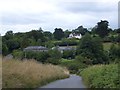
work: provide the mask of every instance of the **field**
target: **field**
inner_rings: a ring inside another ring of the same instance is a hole
[[[92,66],[83,70],[80,74],[83,78],[84,83],[90,88],[118,88],[120,84],[118,73],[118,69],[119,71],[118,66],[117,64],[111,64],[109,65],[98,65]]]
[[[22,61],[18,60],[3,60],[3,88],[36,88],[46,84],[50,82],[55,80],[69,77],[69,73],[66,68],[63,68],[59,66],[56,66],[44,64],[38,63],[37,61],[33,60],[26,60]]]
[[[111,46],[113,43],[103,43],[103,46],[104,50],[109,50]]]
[[[110,48],[113,43],[103,43],[103,47],[105,51],[106,49],[106,51],[110,50]],[[118,44],[115,44],[116,47]]]

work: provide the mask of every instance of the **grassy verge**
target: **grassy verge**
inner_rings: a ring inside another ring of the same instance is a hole
[[[36,88],[41,86],[50,82],[58,79],[67,78],[69,76],[68,73],[67,69],[63,68],[59,66],[47,65],[38,63],[37,61],[33,60],[26,60],[22,61],[18,60],[3,60],[3,88]]]
[[[116,64],[112,64],[108,65],[98,65],[92,66],[88,68],[85,69],[80,73],[83,78],[84,83],[89,87],[92,88],[118,88],[120,84],[119,78],[118,75],[118,65]]]

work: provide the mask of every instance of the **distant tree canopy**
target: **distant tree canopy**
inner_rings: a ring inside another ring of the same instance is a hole
[[[55,28],[55,30],[53,34],[55,39],[60,40],[63,38],[64,38],[64,33],[62,29],[60,28]]]
[[[109,23],[109,22],[105,20],[104,21],[100,20],[102,21],[98,22],[96,28],[94,28],[95,33],[99,35],[99,36],[103,38],[108,35],[108,34],[110,31],[109,27],[108,29]]]
[[[66,30],[65,29],[64,34],[65,38],[69,37],[69,36],[71,32],[72,31]]]
[[[47,31],[46,31],[43,33],[47,40],[49,40],[53,39],[53,34],[51,32]]]
[[[5,55],[10,53],[14,50],[18,49],[20,50],[24,50],[22,49],[28,46],[40,46],[38,45],[47,46],[49,48],[53,47],[57,45],[65,46],[69,45],[73,46],[71,45],[78,45],[79,41],[79,40],[74,38],[68,39],[68,38],[71,33],[74,33],[81,34],[83,38],[85,34],[88,33],[92,36],[94,37],[99,36],[101,37],[103,42],[107,41],[108,42],[120,42],[120,28],[113,30],[109,28],[108,29],[109,23],[109,22],[105,20],[100,20],[102,21],[98,22],[96,26],[91,29],[93,31],[88,31],[87,28],[82,27],[84,26],[79,26],[79,27],[70,31],[71,30],[67,30],[63,31],[63,29],[59,28],[55,28],[55,30],[52,34],[50,31],[43,31],[42,28],[40,28],[36,30],[32,30],[28,32],[20,33],[22,32],[15,33],[14,34],[12,30],[5,32],[7,33],[3,36],[2,37],[2,54]],[[58,40],[60,41],[57,41]]]
[[[73,30],[73,32],[78,33],[82,34],[80,35],[86,35],[84,34],[88,32],[87,28],[82,27],[84,26],[79,26],[77,29]]]

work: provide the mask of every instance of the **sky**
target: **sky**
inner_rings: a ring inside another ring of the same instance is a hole
[[[77,27],[82,25],[86,28],[91,28],[95,26],[100,20],[108,20],[110,25],[109,27],[114,29],[117,28],[118,28],[118,2],[119,0],[78,0],[0,0],[0,34],[3,35],[8,31],[11,30],[15,33],[18,32],[27,32],[33,30],[37,30],[41,27],[44,31],[49,31],[53,32],[55,28],[61,28],[64,30],[71,30],[77,28]]]

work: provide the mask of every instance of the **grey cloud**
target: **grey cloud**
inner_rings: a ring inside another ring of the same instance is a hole
[[[20,24],[33,24],[44,23],[48,20],[46,19],[49,18],[49,14],[44,13],[40,13],[34,14],[35,13],[29,14],[25,13],[21,14],[23,13],[6,13],[2,14],[2,21],[1,19],[2,24],[15,24],[13,25]]]
[[[58,6],[59,6],[65,10],[69,12],[76,13],[80,13],[93,12],[101,13],[102,12],[113,12],[115,10],[114,6],[112,6],[108,4],[108,6],[106,3],[94,2],[65,2],[63,3],[59,3]]]

